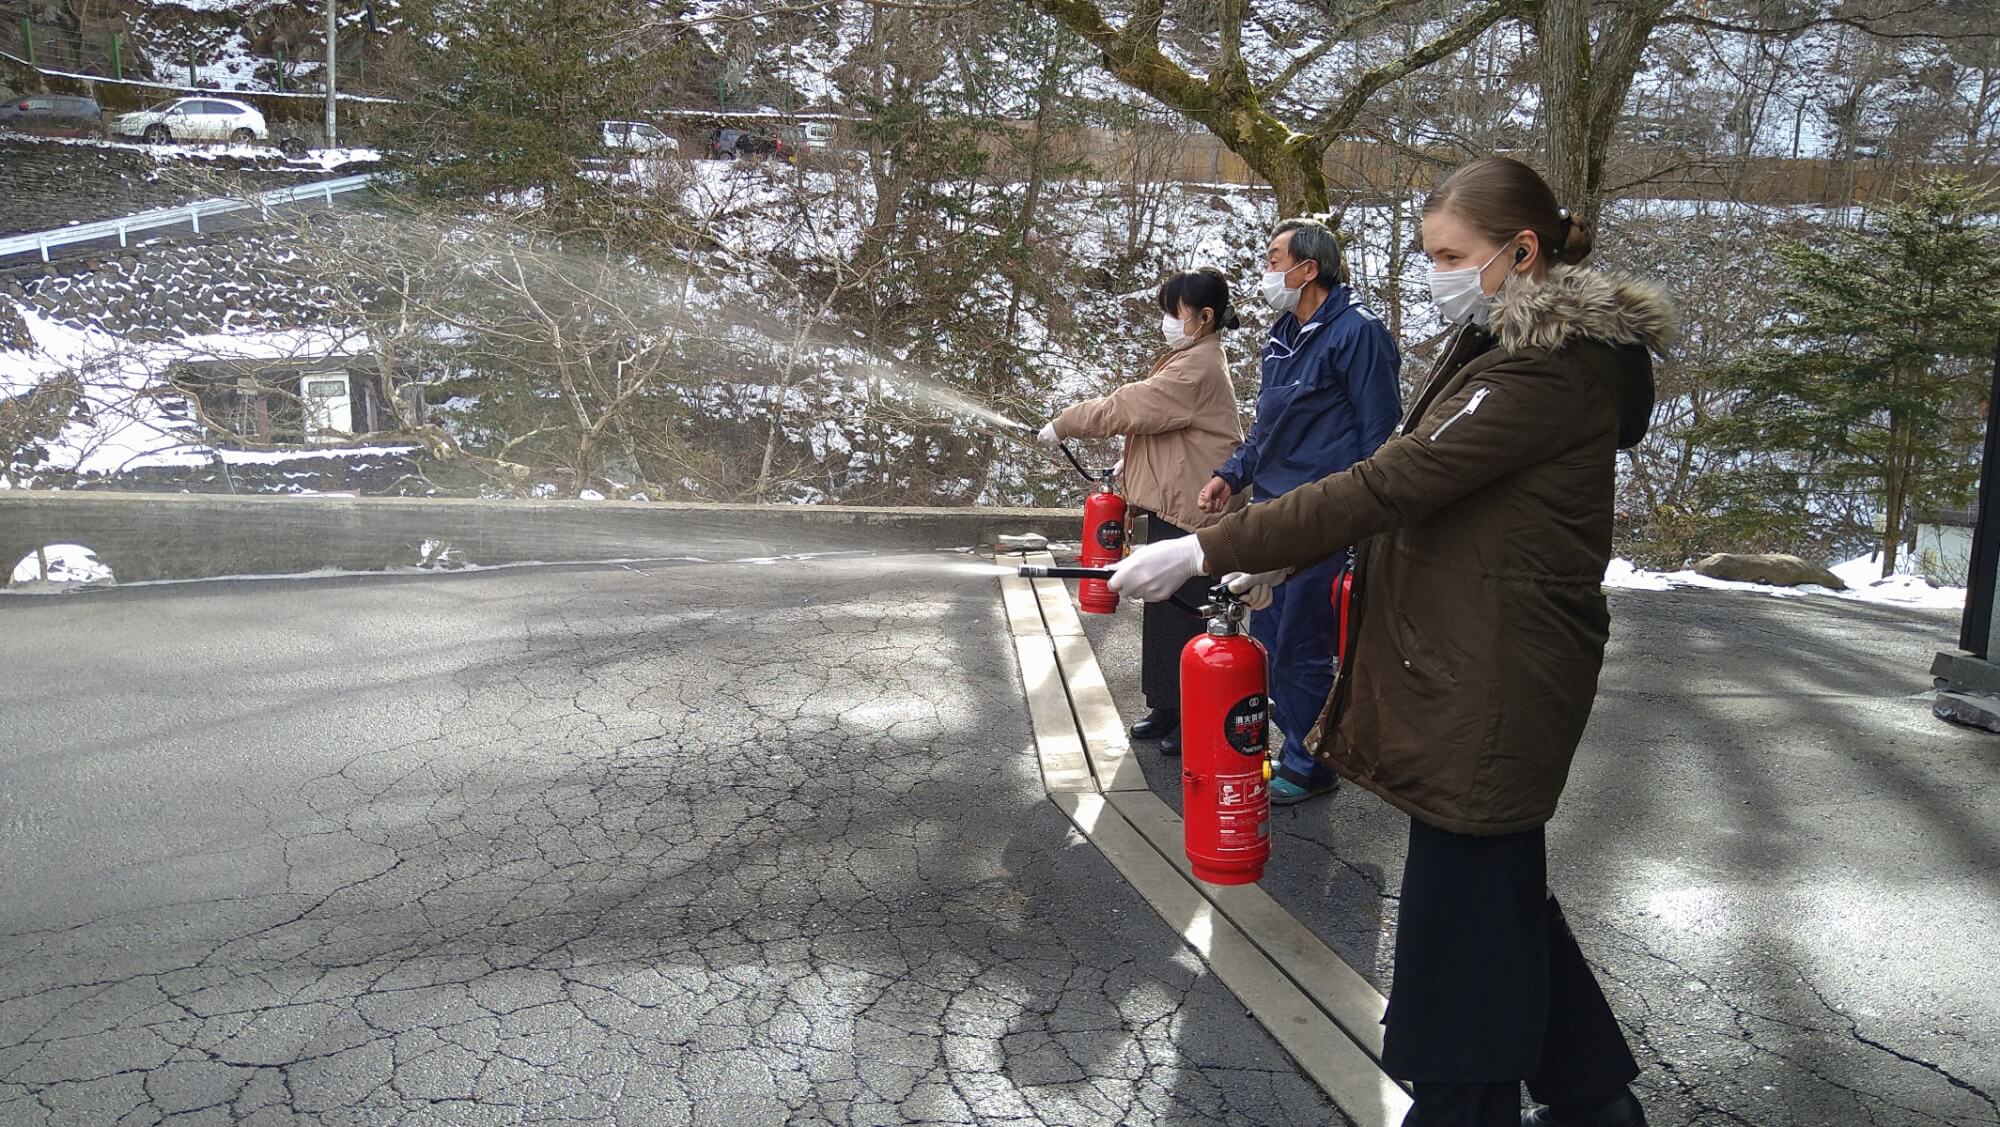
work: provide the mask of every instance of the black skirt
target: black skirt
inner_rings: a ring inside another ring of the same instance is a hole
[[[1180,658],[1185,645],[1204,630],[1205,624],[1201,618],[1169,602],[1145,603],[1142,624],[1142,689],[1148,709],[1177,712],[1180,708]],[[1149,514],[1146,543],[1157,543],[1191,534],[1157,514]],[[1197,577],[1183,586],[1180,592],[1182,598],[1197,605],[1204,601],[1212,579]]]
[[[1619,1026],[1547,885],[1544,830],[1479,837],[1449,833],[1413,819],[1400,903],[1392,990],[1385,1020],[1384,1067],[1392,1076],[1412,1082],[1528,1082],[1530,1094],[1543,1103],[1594,1103],[1614,1098],[1639,1072]]]

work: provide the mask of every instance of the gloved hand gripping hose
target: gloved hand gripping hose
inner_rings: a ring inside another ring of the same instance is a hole
[[[1022,564],[1018,571],[1019,577],[1033,579],[1108,580],[1115,574],[1115,569]],[[1242,596],[1230,590],[1226,584],[1217,583],[1209,592],[1210,603],[1197,604],[1178,593],[1165,600],[1177,608],[1205,619],[1212,617],[1222,608],[1242,601]]]

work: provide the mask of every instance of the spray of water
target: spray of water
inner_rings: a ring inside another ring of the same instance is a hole
[[[892,366],[884,366],[881,377],[907,393],[918,403],[932,410],[980,421],[1001,429],[1031,435],[1035,433],[1036,428],[1015,420],[974,401],[962,393],[936,382],[922,378]]]
[[[668,337],[696,332],[718,334],[712,297],[686,305],[689,278],[599,253],[576,252],[531,231],[523,232],[501,218],[473,225],[391,212],[370,218],[378,238],[386,228],[395,228],[389,237],[398,247],[419,248],[420,265],[470,293],[511,281],[510,255],[524,250],[561,296],[572,289],[589,292],[589,300],[637,330]],[[979,402],[937,378],[918,375],[894,359],[852,341],[829,341],[778,321],[773,315],[732,303],[727,309],[725,334],[757,336],[787,371],[796,363],[801,376],[836,371],[865,376],[875,386],[925,412],[977,424],[1022,441],[1031,441],[1038,429]]]

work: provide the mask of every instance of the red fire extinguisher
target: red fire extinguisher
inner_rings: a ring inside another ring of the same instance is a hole
[[[1125,500],[1116,492],[1114,473],[1108,469],[1097,481],[1097,488],[1087,498],[1084,506],[1083,535],[1078,560],[1079,566],[1094,569],[1107,567],[1124,559],[1127,533]],[[1116,611],[1119,599],[1102,579],[1086,579],[1079,582],[1078,603],[1085,612],[1110,615]]]
[[[1268,728],[1270,707],[1266,651],[1248,632],[1249,606],[1219,585],[1211,595],[1206,632],[1195,637],[1182,649],[1181,668],[1184,847],[1196,877],[1215,884],[1247,884],[1260,879],[1270,854]]]
[[[1336,661],[1344,664],[1348,642],[1353,589],[1353,571],[1351,567],[1343,571],[1333,587],[1333,600],[1335,608],[1336,636]]]

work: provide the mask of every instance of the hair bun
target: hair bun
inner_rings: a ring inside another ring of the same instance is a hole
[[[1226,330],[1234,331],[1241,328],[1241,321],[1233,306],[1223,309],[1221,321],[1221,327]]]
[[[1550,262],[1569,265],[1582,262],[1594,250],[1594,235],[1590,224],[1573,216],[1566,208],[1558,212],[1561,217],[1558,242],[1550,256]]]

